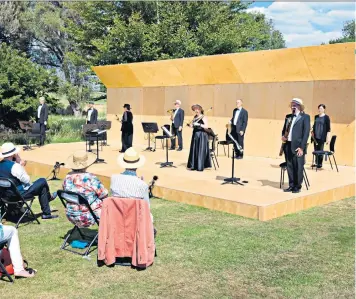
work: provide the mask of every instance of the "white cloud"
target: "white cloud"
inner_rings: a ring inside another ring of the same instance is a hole
[[[275,25],[275,28],[282,32],[285,38],[288,47],[295,47],[311,45],[318,45],[323,42],[326,43],[331,40],[342,36],[341,30],[344,22],[355,18],[355,3],[351,2],[273,2],[269,7],[253,7],[247,10],[248,12],[261,13],[265,14],[267,18],[272,19]]]

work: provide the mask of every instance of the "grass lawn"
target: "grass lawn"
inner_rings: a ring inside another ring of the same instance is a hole
[[[19,231],[23,256],[29,261],[30,265],[39,271],[34,279],[16,280],[14,285],[0,281],[0,298],[38,298],[354,298],[355,201],[351,198],[268,222],[261,222],[232,215],[159,199],[153,199],[151,205],[157,231],[157,257],[154,265],[145,271],[138,272],[127,267],[118,267],[112,268],[96,266],[96,251],[92,253],[90,261],[68,252],[59,250],[64,235],[73,226],[66,220],[61,202],[57,199],[51,206],[59,210],[60,219],[20,227]],[[60,188],[60,183],[51,183],[53,190]],[[40,212],[37,200],[34,211]]]

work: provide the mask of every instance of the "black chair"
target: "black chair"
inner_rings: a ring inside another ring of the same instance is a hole
[[[229,153],[230,145],[234,146],[233,145],[233,142],[229,136],[227,132],[229,131],[227,129],[226,132],[226,136],[225,140],[221,141],[218,141],[217,146],[217,156],[219,155],[218,153],[219,145],[222,145],[224,150],[224,154],[226,157],[226,153],[225,146],[227,146],[228,152],[228,156],[229,158]]]
[[[25,211],[22,214],[15,227],[18,228],[23,218],[28,214],[29,219],[33,222],[36,221],[39,225],[40,223],[37,218],[33,212],[31,208],[35,197],[27,198],[29,199],[24,199],[13,182],[9,179],[5,178],[0,178],[0,202],[3,209],[1,217],[2,219],[6,215],[8,208],[12,205],[17,205],[19,209],[25,207]]]
[[[28,145],[30,149],[31,147],[31,141],[32,139],[39,140],[39,145],[41,142],[41,136],[40,123],[34,123],[32,126],[31,132],[27,134]]]
[[[163,150],[164,148],[164,139],[168,138],[167,137],[167,135],[162,129],[163,135],[157,136],[155,136],[155,143],[154,150],[155,152],[156,148],[157,139],[160,140],[161,140],[162,148]],[[164,126],[169,132],[171,127],[169,124],[165,124]]]
[[[218,160],[217,159],[217,155],[215,153],[216,148],[216,144],[218,141],[218,135],[217,135],[213,134],[215,135],[209,135],[209,139],[211,142],[211,147],[209,148],[210,154],[215,170],[216,170],[216,164],[219,168]]]
[[[329,151],[313,151],[313,161],[312,168],[313,170],[314,166],[316,167],[316,171],[318,170],[317,163],[319,156],[325,156],[325,160],[326,162],[328,156],[329,160],[332,169],[333,171],[333,167],[332,162],[330,158],[331,155],[332,156],[338,173],[338,169],[335,157],[335,144],[337,136],[335,135],[333,135],[331,139],[329,147]]]
[[[1,278],[4,276],[6,276],[12,284],[13,282],[14,284],[14,281],[10,274],[7,271],[3,263],[5,262],[1,259],[0,260],[0,268],[2,273]],[[1,254],[1,250],[5,247],[6,243],[7,242],[4,242],[0,243],[0,256]]]
[[[284,181],[285,173],[287,169],[287,162],[284,162],[279,165],[281,170],[280,179],[280,190],[284,184]],[[305,168],[303,168],[303,178],[305,185],[307,189],[308,191],[310,186],[310,185]]]
[[[58,190],[57,193],[64,207],[66,208],[66,203],[70,203],[80,205],[85,205],[88,209],[93,217],[97,225],[99,226],[99,220],[93,211],[89,203],[86,198],[82,195],[78,193],[67,191],[62,190]],[[80,230],[82,229],[75,224],[73,228],[66,237],[60,249],[70,251],[70,252],[84,256],[87,256],[91,252],[90,250],[93,245],[99,236],[97,232],[93,239],[91,236],[89,240],[90,241],[89,245],[86,251],[83,253],[66,248],[71,244],[68,241],[69,239],[75,231],[79,231],[78,232],[83,240],[88,239],[88,237]]]

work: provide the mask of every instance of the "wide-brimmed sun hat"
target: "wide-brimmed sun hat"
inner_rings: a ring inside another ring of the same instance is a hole
[[[203,110],[202,106],[198,104],[193,104],[195,105],[191,105],[193,106],[191,108],[194,112],[196,109]]]
[[[123,154],[119,155],[117,161],[120,166],[127,169],[134,169],[142,167],[144,164],[146,159],[143,155],[139,155],[137,151],[132,147],[128,148]]]
[[[295,104],[299,105],[301,108],[301,110],[304,110],[305,106],[304,108],[303,100],[299,98],[294,98],[292,99],[290,104],[294,103]]]
[[[0,155],[0,161],[7,157],[9,157],[13,155],[18,154],[20,152],[20,148],[15,146],[13,143],[5,143],[1,146]]]
[[[78,150],[68,157],[68,158],[65,164],[65,166],[74,170],[81,170],[86,168],[93,164],[96,160],[97,156],[91,152],[87,152],[83,150]]]

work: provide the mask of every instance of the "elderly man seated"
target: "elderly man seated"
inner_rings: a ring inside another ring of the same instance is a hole
[[[18,190],[25,199],[31,198],[38,195],[42,213],[42,219],[50,219],[57,218],[59,215],[51,215],[51,211],[50,207],[49,202],[56,198],[57,194],[55,192],[51,195],[47,181],[43,178],[41,178],[32,183],[31,184],[30,178],[25,169],[25,162],[21,160],[18,154],[20,150],[17,146],[16,148],[13,143],[5,143],[1,146],[0,161],[0,177],[10,179],[16,186]]]

